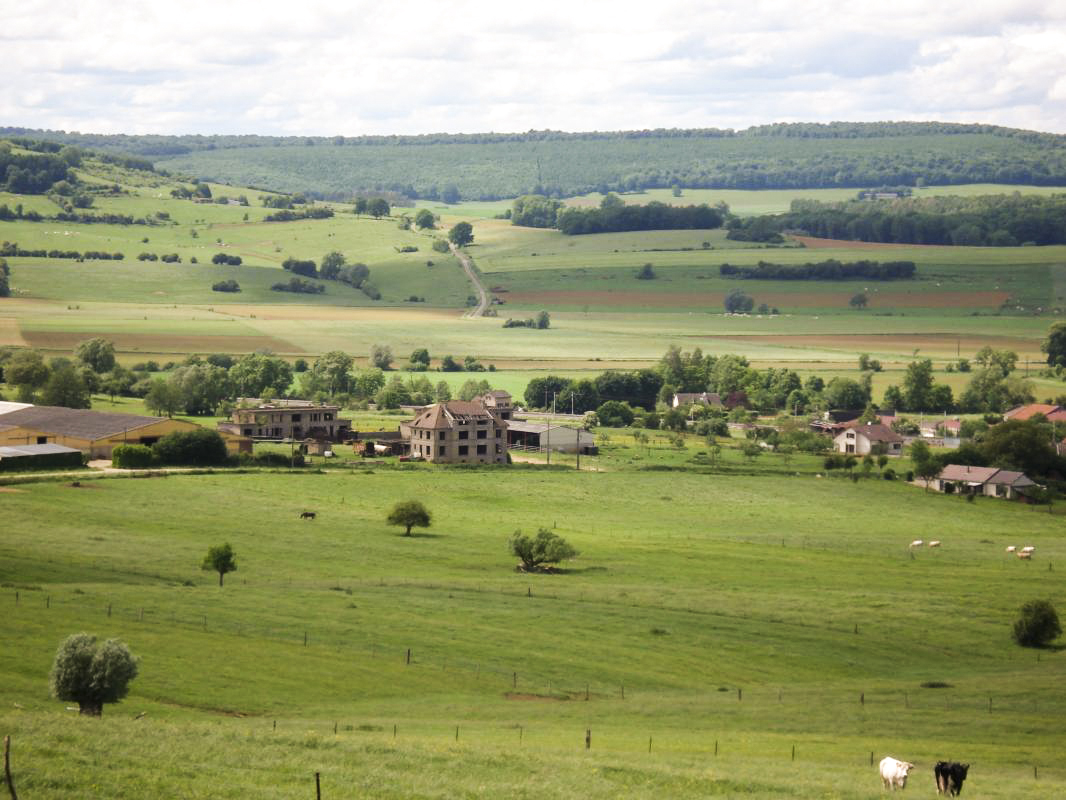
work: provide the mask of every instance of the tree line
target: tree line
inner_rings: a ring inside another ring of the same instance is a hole
[[[1007,194],[970,197],[936,197],[830,203],[811,200],[793,200],[789,213],[730,221],[730,238],[777,242],[782,232],[800,232],[816,237],[874,242],[969,246],[1049,245],[1066,243],[1066,193],[1046,196]]]
[[[829,259],[824,261],[799,265],[784,265],[761,261],[755,266],[738,266],[725,263],[720,266],[719,271],[722,276],[756,280],[824,280],[829,281],[859,279],[886,281],[913,279],[916,269],[915,263],[911,261],[880,262],[865,260],[854,262],[841,262],[834,259]]]
[[[101,150],[152,157],[176,170],[241,185],[266,184],[275,190],[303,191],[312,196],[346,199],[367,192],[388,192],[414,199],[497,199],[533,193],[562,197],[597,191],[638,191],[649,188],[786,188],[944,185],[975,182],[1056,185],[1066,182],[1066,140],[1063,136],[994,126],[935,123],[835,123],[766,125],[743,130],[677,129],[582,133],[539,131],[513,134],[341,137],[199,136],[113,136],[16,129],[0,129]]]

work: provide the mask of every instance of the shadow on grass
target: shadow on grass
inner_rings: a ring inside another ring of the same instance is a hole
[[[440,539],[446,537],[442,534],[413,532],[409,534],[396,534],[397,538],[410,539]]]

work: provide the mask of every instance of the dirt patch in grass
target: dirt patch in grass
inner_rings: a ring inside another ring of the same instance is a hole
[[[0,493],[25,493],[26,490],[0,486]]]
[[[509,295],[511,303],[516,305],[567,306],[601,306],[643,308],[698,308],[722,310],[725,292],[686,292],[563,290],[513,292]],[[908,290],[880,291],[870,294],[870,309],[883,308],[999,308],[1010,295],[1004,291],[930,291],[927,286]],[[757,302],[780,308],[847,308],[854,291],[827,290],[823,291],[785,292],[752,292]]]
[[[555,695],[528,693],[508,692],[504,694],[504,698],[510,700],[528,702],[563,702],[572,699],[567,695]]]
[[[792,240],[801,243],[806,247],[812,249],[847,249],[870,250],[911,248],[920,247],[924,248],[945,247],[944,245],[928,245],[884,243],[826,239],[807,236],[790,236]]]
[[[17,319],[13,318],[0,318],[0,346],[24,346],[28,343],[22,337]]]
[[[398,308],[385,308],[381,309],[352,307],[324,306],[299,306],[253,305],[226,306],[216,305],[214,309],[216,313],[245,319],[270,320],[322,320],[387,322],[424,320],[429,319],[457,319],[463,314],[462,310],[448,310],[434,309],[418,310]]]
[[[100,336],[113,342],[118,351],[175,354],[198,353],[243,353],[266,349],[276,353],[303,353],[304,349],[287,341],[269,336],[239,335],[183,335],[98,331],[93,333],[61,331],[28,331],[23,334],[31,347],[48,350],[73,350],[80,342],[95,336]]]

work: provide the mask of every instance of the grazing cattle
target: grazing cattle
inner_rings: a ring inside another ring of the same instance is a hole
[[[1017,551],[1016,556],[1020,559],[1027,560],[1031,560],[1032,556],[1032,551]]]
[[[303,511],[300,516],[301,519],[310,519],[312,520],[316,518],[316,512],[310,511]]]
[[[912,548],[920,547],[924,545],[924,540],[918,539],[911,542],[909,546]]]
[[[969,764],[961,764],[957,762],[950,762],[940,761],[935,765],[934,770],[937,786],[938,794],[946,794],[950,796],[956,796],[961,794],[961,789],[968,773]]]
[[[906,783],[909,771],[914,768],[914,764],[909,762],[900,761],[887,755],[880,763],[880,775],[885,788],[894,790],[897,788],[904,790]]]
[[[1013,546],[1007,546],[1006,548],[1006,552],[1009,553],[1013,553],[1017,550],[1016,546],[1011,545]]]
[[[1026,546],[1022,548],[1021,547],[1021,552],[1026,553],[1031,553],[1035,551],[1035,547],[1033,546]]]
[[[941,546],[941,541],[939,540],[932,540],[928,543],[928,547],[933,548],[937,548]]]

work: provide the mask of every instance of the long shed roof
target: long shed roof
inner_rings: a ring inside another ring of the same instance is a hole
[[[95,440],[142,428],[166,420],[161,417],[151,417],[131,414],[98,412],[90,410],[47,406],[32,406],[0,415],[0,424],[31,428],[42,432],[91,440]]]

